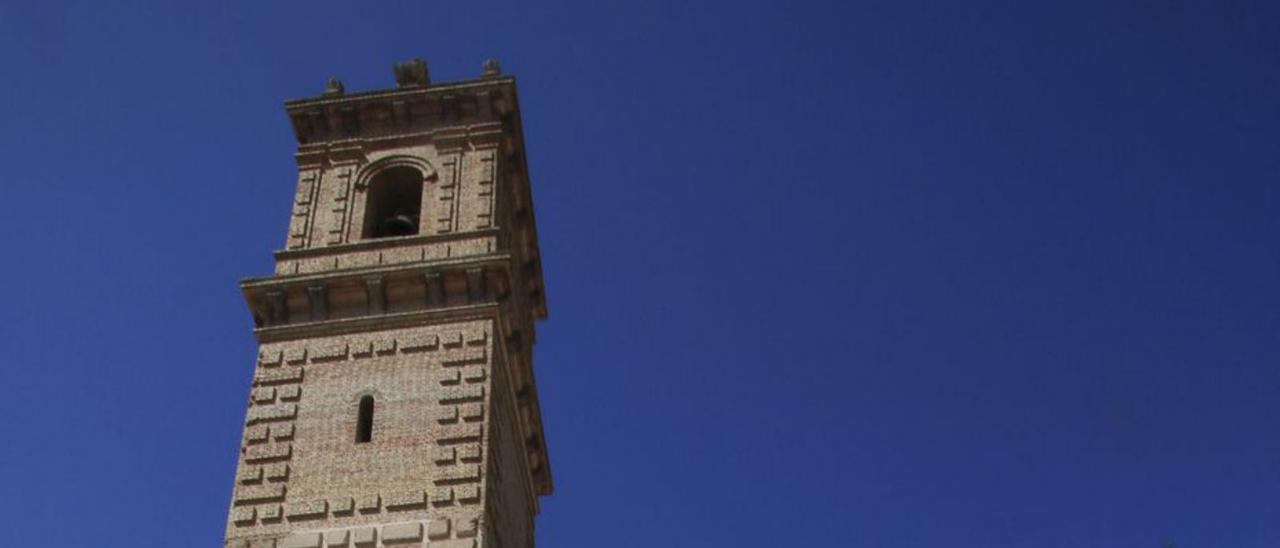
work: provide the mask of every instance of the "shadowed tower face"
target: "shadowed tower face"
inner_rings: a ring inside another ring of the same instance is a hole
[[[260,341],[226,531],[225,546],[249,548],[420,547],[525,547],[533,545],[533,517],[552,486],[531,362],[534,321],[546,316],[541,271],[514,79],[501,73],[494,61],[487,62],[479,79],[431,85],[424,62],[417,60],[395,65],[397,88],[348,94],[335,79],[319,97],[285,102],[298,142],[298,177],[285,248],[275,253],[275,274],[241,282]]]

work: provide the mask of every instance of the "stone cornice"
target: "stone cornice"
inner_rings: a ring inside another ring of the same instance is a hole
[[[309,98],[289,99],[285,101],[285,107],[291,111],[298,108],[323,105],[341,104],[353,100],[386,100],[434,93],[439,94],[451,92],[468,91],[494,87],[500,85],[515,85],[515,76],[504,75],[479,79],[436,83],[424,86],[396,89],[371,90],[362,92],[346,93],[339,95],[323,95]]]
[[[371,276],[397,274],[421,274],[446,270],[453,270],[463,266],[482,267],[489,267],[497,269],[506,269],[510,263],[511,255],[504,253],[495,253],[482,256],[402,264],[383,265],[307,274],[291,274],[241,278],[240,286],[245,293],[272,288],[305,286],[320,282],[331,283],[345,280],[366,278]]]
[[[421,235],[363,240],[351,243],[309,248],[276,250],[273,255],[277,261],[319,257],[362,251],[398,248],[406,246],[464,240],[480,237],[498,237],[502,232],[495,228],[436,235]]]
[[[363,135],[299,145],[295,158],[300,167],[333,166],[362,163],[366,158],[368,150],[378,148],[390,148],[401,143],[432,143],[439,149],[446,151],[471,146],[477,147],[494,146],[500,142],[503,134],[502,124],[495,122],[480,122],[411,132],[381,135]]]
[[[497,319],[500,305],[492,302],[472,305],[464,305],[432,310],[421,310],[409,312],[299,323],[279,326],[256,327],[253,332],[260,343],[268,343],[328,336],[336,336],[354,333],[387,329],[430,325],[434,322],[450,322],[480,319]]]
[[[301,146],[383,136],[397,138],[448,127],[487,122],[504,122],[515,114],[514,79],[509,76],[469,81],[349,94],[324,95],[317,98],[286,101],[285,107],[293,126],[296,139]]]

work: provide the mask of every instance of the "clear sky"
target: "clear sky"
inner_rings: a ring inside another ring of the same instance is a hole
[[[749,2],[732,2],[204,2],[197,5],[6,1],[0,5],[0,149],[3,185],[0,333],[0,521],[6,546],[125,547],[217,546],[221,540],[256,344],[237,279],[271,272],[271,252],[283,244],[294,182],[293,139],[281,102],[319,93],[327,76],[341,76],[349,91],[390,87],[393,61],[423,55],[436,81],[472,78],[491,55],[518,77],[551,316],[538,330],[536,368],[557,492],[544,500],[536,532],[540,547],[760,546],[937,547],[1280,547],[1280,44],[1280,9],[1275,2]]]

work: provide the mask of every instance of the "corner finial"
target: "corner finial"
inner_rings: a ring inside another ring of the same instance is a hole
[[[324,95],[340,95],[344,94],[345,90],[343,83],[336,77],[332,77],[327,80],[323,94]]]
[[[494,58],[488,58],[483,63],[481,76],[486,77],[491,77],[501,75],[501,69],[498,60]]]
[[[393,68],[395,77],[398,87],[408,87],[425,86],[429,84],[428,72],[426,64],[424,60],[420,58],[415,58],[395,64]]]

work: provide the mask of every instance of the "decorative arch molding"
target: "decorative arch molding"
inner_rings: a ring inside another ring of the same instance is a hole
[[[438,180],[437,170],[431,163],[419,157],[408,155],[392,155],[372,162],[359,170],[353,187],[358,191],[367,190],[368,186],[377,175],[386,170],[397,167],[410,167],[419,171],[422,175],[424,182],[432,182]]]
[[[383,400],[384,394],[376,388],[367,387],[354,393],[348,400],[349,403],[354,406],[359,404],[364,397],[369,396],[373,398],[375,402]]]

